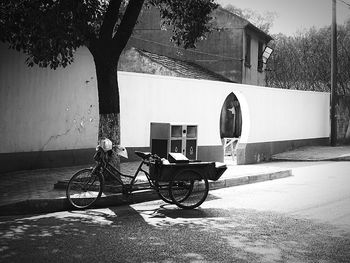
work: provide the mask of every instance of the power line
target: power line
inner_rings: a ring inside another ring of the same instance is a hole
[[[348,8],[350,8],[350,4],[346,2],[343,0],[337,0],[348,6]]]
[[[225,56],[223,56],[215,54],[208,53],[200,51],[191,50],[179,47],[176,47],[176,49],[180,49],[186,51],[186,52],[190,52],[200,54],[212,56],[216,57],[223,58],[222,60],[230,60],[243,61],[243,59],[236,58]],[[144,39],[133,36],[130,37],[132,38],[143,41],[159,45],[166,47],[171,47],[169,48],[175,49],[175,47],[173,46],[162,43],[155,41]]]

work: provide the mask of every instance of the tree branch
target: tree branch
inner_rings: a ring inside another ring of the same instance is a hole
[[[117,41],[118,45],[118,51],[121,52],[125,47],[132,33],[135,26],[145,0],[130,0],[121,22],[115,35],[114,34],[113,40]]]
[[[113,35],[113,31],[116,23],[118,19],[119,10],[122,2],[122,0],[111,0],[108,6],[100,31],[99,35],[100,39],[112,39]]]

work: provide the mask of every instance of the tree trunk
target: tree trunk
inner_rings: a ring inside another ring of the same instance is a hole
[[[135,26],[145,0],[133,0],[128,2],[126,9],[116,32],[113,37],[113,32],[117,21],[118,13],[121,1],[110,1],[112,2],[108,9],[105,19],[101,28],[99,39],[93,39],[88,46],[94,58],[96,69],[99,103],[99,115],[100,115],[98,139],[104,138],[108,138],[116,145],[120,144],[120,105],[118,85],[117,74],[117,69],[119,58],[129,39]],[[121,164],[117,156],[115,166],[119,169]]]
[[[111,140],[114,145],[120,145],[120,109],[119,92],[117,74],[117,68],[118,60],[112,58],[112,52],[106,52],[105,48],[99,52],[94,54],[94,58],[97,78],[99,106],[99,124],[98,139],[107,138]],[[111,158],[112,163],[116,168],[120,168],[120,158],[116,155]]]

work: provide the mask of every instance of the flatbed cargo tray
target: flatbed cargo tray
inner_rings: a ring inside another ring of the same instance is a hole
[[[217,162],[191,162],[187,163],[174,163],[166,164],[154,163],[150,163],[150,177],[152,180],[164,182],[171,181],[176,175],[178,180],[199,180],[204,178],[215,181],[219,179],[226,170],[228,168],[225,164]]]

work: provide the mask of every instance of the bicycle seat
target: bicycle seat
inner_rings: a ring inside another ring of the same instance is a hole
[[[147,159],[151,157],[152,154],[149,152],[145,152],[135,151],[135,154],[138,156],[143,159]]]

